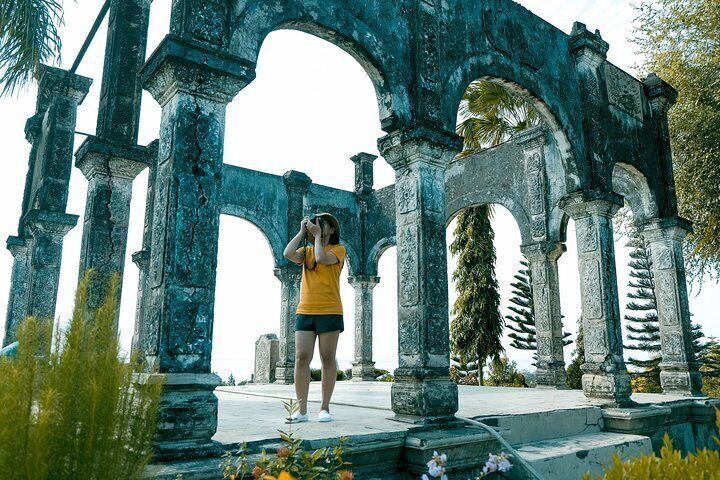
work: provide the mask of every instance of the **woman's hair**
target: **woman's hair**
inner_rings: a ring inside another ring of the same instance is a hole
[[[338,245],[340,242],[339,233],[338,229],[334,229],[336,230],[330,235],[329,240],[329,244],[334,245]],[[323,217],[319,217],[324,225],[331,225],[333,224],[326,220]]]

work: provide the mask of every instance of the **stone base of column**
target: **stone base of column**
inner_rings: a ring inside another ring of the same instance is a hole
[[[663,390],[663,394],[672,395],[695,396],[701,397],[704,396],[701,391],[702,385],[701,373],[696,370],[693,371],[686,368],[669,366],[666,364],[661,363],[660,381]]]
[[[352,363],[352,381],[358,382],[363,381],[376,381],[374,362],[368,362],[362,363]]]
[[[538,362],[537,368],[536,370],[537,388],[554,389],[568,389],[566,381],[566,371],[563,363],[556,364],[548,363],[542,366],[542,362]]]
[[[275,380],[273,383],[277,384],[281,384],[288,385],[294,383],[294,364],[279,364],[279,362],[276,366],[275,375]]]
[[[632,393],[630,380],[630,376],[625,372],[617,372],[615,373],[585,373],[582,377],[582,385],[585,396],[591,401],[605,406],[620,407],[632,406],[634,403],[630,398]]]
[[[158,426],[156,436],[155,456],[159,459],[169,459],[180,458],[190,455],[194,457],[214,453],[219,445],[211,439],[216,434],[218,418],[218,400],[213,390],[221,383],[221,378],[214,374],[175,373],[163,374],[149,374],[145,373],[136,375],[134,380],[138,385],[161,382],[163,386],[158,415]]]
[[[456,384],[449,379],[416,380],[399,375],[396,369],[395,381],[391,389],[391,399],[392,409],[397,416],[406,418],[414,416],[413,423],[424,423],[443,418],[453,418],[458,409],[458,389]]]

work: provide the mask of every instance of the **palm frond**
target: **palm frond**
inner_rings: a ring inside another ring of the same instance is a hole
[[[60,57],[61,43],[58,28],[63,22],[62,4],[57,0],[0,0],[0,84],[2,88],[0,95],[10,94],[27,85],[41,64]]]

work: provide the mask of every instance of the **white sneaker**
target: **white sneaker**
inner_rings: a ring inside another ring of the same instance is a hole
[[[330,422],[333,420],[332,416],[329,412],[325,410],[321,410],[318,415],[318,422]]]
[[[308,420],[308,415],[306,414],[301,414],[298,410],[288,417],[286,417],[286,423],[300,423],[307,422]]]

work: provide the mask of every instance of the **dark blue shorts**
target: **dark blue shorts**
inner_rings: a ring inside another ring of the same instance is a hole
[[[342,315],[334,314],[323,314],[319,315],[309,314],[297,314],[295,328],[296,331],[312,331],[318,333],[323,333],[337,331],[344,332],[344,323]]]

